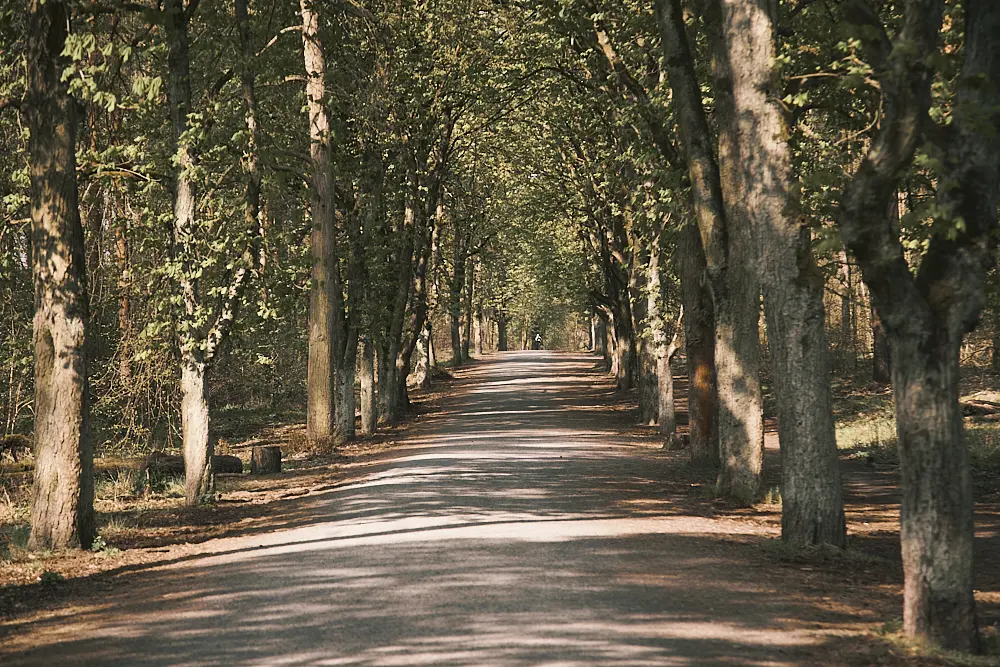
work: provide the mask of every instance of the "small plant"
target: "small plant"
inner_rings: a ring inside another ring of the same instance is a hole
[[[765,492],[762,501],[765,504],[772,504],[781,505],[782,499],[781,490],[779,486],[770,486]]]
[[[53,587],[65,582],[65,577],[58,572],[46,570],[39,577],[38,582],[44,587]]]
[[[120,553],[120,549],[107,543],[103,536],[98,535],[94,540],[91,546],[91,551],[102,556],[112,556]]]

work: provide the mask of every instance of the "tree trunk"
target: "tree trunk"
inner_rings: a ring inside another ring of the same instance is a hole
[[[473,328],[474,350],[476,357],[482,357],[484,348],[483,333],[484,328],[482,321],[483,318],[481,310],[477,310],[473,322],[474,330]]]
[[[312,263],[309,302],[307,384],[307,437],[313,443],[330,444],[334,434],[336,379],[334,337],[335,284],[334,275],[335,271],[334,220],[332,206],[333,189],[331,143],[329,124],[324,101],[325,60],[319,40],[319,18],[313,7],[313,0],[300,0],[303,47],[309,122],[311,175],[310,204],[312,227],[310,248]]]
[[[473,295],[475,271],[474,265],[471,265],[467,271],[464,299],[465,320],[461,348],[462,357],[463,361],[468,361],[470,357],[470,345],[472,333],[473,307]]]
[[[659,397],[659,419],[660,431],[666,447],[671,448],[677,443],[676,429],[677,425],[674,399],[673,362],[679,349],[678,340],[682,324],[683,314],[682,309],[681,316],[674,326],[673,336],[669,344],[664,345],[662,352],[658,359]]]
[[[371,340],[366,338],[361,342],[360,367],[361,434],[365,436],[371,435],[375,432],[377,421],[377,403],[375,391],[375,349]]]
[[[337,366],[335,375],[337,388],[335,411],[335,439],[338,444],[352,440],[356,435],[357,397],[355,391],[358,346],[357,348],[356,338],[354,344],[347,347],[341,361]]]
[[[830,377],[823,298],[825,278],[812,257],[810,231],[793,213],[791,158],[787,141],[788,129],[774,93],[779,89],[774,68],[774,18],[758,0],[722,0],[723,15],[722,26],[733,83],[734,122],[741,173],[735,191],[726,197],[727,205],[739,198],[759,242],[761,275],[777,406],[782,465],[782,539],[787,542],[810,545],[824,543],[845,547],[846,527],[841,495],[839,466],[829,385]],[[846,332],[853,338],[848,309]]]
[[[497,319],[497,351],[508,351],[508,344],[507,329],[508,321],[505,315],[502,312]]]
[[[195,253],[191,246],[195,240],[196,188],[192,175],[196,153],[192,138],[188,136],[192,96],[191,91],[188,34],[189,19],[182,0],[168,0],[165,4],[166,28],[168,51],[169,96],[174,145],[177,153],[177,166],[173,197],[173,240],[182,263],[178,278],[186,317],[193,318],[199,309],[198,282]],[[186,471],[186,504],[194,505],[211,498],[214,490],[214,479],[211,468],[212,446],[209,436],[209,421],[206,380],[207,364],[203,342],[198,329],[193,322],[179,333],[181,351],[182,437]]]
[[[29,149],[35,314],[33,335],[35,374],[35,465],[29,548],[33,550],[89,547],[95,536],[96,524],[93,503],[93,452],[90,440],[87,392],[86,327],[88,301],[86,282],[84,238],[78,203],[75,155],[75,104],[61,75],[66,64],[62,54],[69,22],[69,10],[65,2],[31,0],[28,18],[26,115],[30,130]]]
[[[396,362],[399,347],[395,344],[388,343],[380,347],[377,360],[378,376],[378,387],[377,398],[379,406],[379,412],[386,424],[391,426],[397,424],[399,417],[399,397],[397,388],[398,382],[396,375]]]
[[[872,372],[873,381],[885,385],[891,383],[891,352],[888,338],[881,320],[873,303],[870,310],[870,315],[873,341],[872,346],[873,361]],[[1000,358],[994,355],[994,359],[1000,363]]]
[[[677,271],[680,278],[685,315],[683,323],[686,361],[689,381],[688,400],[689,444],[692,464],[715,467],[719,466],[719,455],[717,425],[718,415],[718,397],[716,385],[715,356],[714,310],[707,278],[706,266],[697,227],[693,224],[686,224],[681,233]]]
[[[882,42],[866,42],[871,60],[885,65],[875,68],[883,94],[884,114],[868,154],[843,192],[836,216],[845,243],[855,256],[890,341],[902,485],[901,534],[904,575],[903,632],[952,650],[973,651],[979,647],[973,590],[973,506],[967,446],[963,437],[958,384],[962,337],[976,326],[984,303],[986,272],[995,264],[991,246],[997,232],[997,209],[1000,178],[1000,94],[1000,4],[975,0],[966,3],[964,61],[956,83],[954,110],[946,131],[925,132],[934,73],[921,58],[899,58],[882,48]],[[935,144],[941,182],[954,185],[937,189],[935,206],[948,214],[935,221],[915,276],[886,209],[916,152],[925,141]],[[937,53],[942,19],[942,3],[910,1],[904,8],[906,19],[894,41],[913,53]],[[883,29],[875,16],[860,5],[847,18],[866,28]]]
[[[417,343],[414,373],[417,386],[424,388],[430,388],[432,385],[432,380],[430,364],[431,333],[426,324]]]
[[[709,40],[713,50],[712,69],[719,122],[719,163],[715,161],[712,136],[702,104],[700,88],[686,34],[680,0],[657,0],[656,11],[665,52],[668,75],[674,95],[692,190],[692,202],[705,256],[714,309],[716,381],[719,407],[718,428],[720,463],[717,492],[738,503],[749,504],[757,498],[763,482],[763,430],[761,390],[759,380],[759,283],[753,267],[756,261],[754,243],[745,211],[739,167],[739,148],[730,69],[725,54],[725,44],[719,23],[722,15],[717,0],[710,1],[708,14]]]
[[[925,635],[941,645],[968,650],[975,646],[976,621],[972,588],[973,517],[968,448],[963,437],[963,417],[958,401],[959,359],[961,340],[939,330],[926,337],[893,340],[893,376],[903,496],[901,507],[901,541],[905,578],[904,601],[904,630],[910,635]]]
[[[852,274],[850,262],[845,251],[841,257],[841,264],[840,271],[843,284],[843,292],[841,296],[841,325],[839,350],[843,359],[852,349],[852,341],[853,337],[852,320]]]
[[[648,262],[646,268],[647,273],[646,284],[643,290],[645,298],[644,316],[646,331],[641,337],[640,372],[640,395],[639,399],[640,421],[651,426],[659,423],[661,406],[660,391],[666,380],[664,374],[669,372],[669,364],[663,363],[667,344],[665,326],[660,308],[662,302],[660,272],[660,240],[657,234],[650,244]],[[672,394],[672,377],[669,388]]]
[[[610,362],[607,335],[607,319],[599,313],[596,317],[595,332],[595,343],[596,349],[600,354],[605,370],[610,369]]]
[[[213,444],[210,438],[209,428],[208,389],[205,364],[190,358],[185,358],[182,362],[181,389],[182,395],[182,434],[185,465],[185,499],[187,505],[193,506],[211,499],[214,495],[214,476],[212,468]]]
[[[124,349],[119,358],[118,377],[123,386],[130,386],[132,379],[131,354],[130,348],[131,310],[130,306],[131,278],[128,247],[128,234],[127,229],[123,228],[127,223],[123,217],[115,231],[115,241],[116,258],[119,274],[117,286],[119,303],[118,314],[118,325],[120,340]]]
[[[449,317],[450,321],[450,327],[452,356],[451,365],[456,367],[462,365],[462,349],[460,329],[461,329],[460,312],[451,309]]]
[[[430,316],[427,316],[425,325],[427,333],[427,363],[429,371],[429,376],[433,381],[433,371],[437,365],[437,359],[434,329],[432,320]]]

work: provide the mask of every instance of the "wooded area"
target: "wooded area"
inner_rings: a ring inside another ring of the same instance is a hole
[[[438,366],[458,366],[485,352],[533,347],[595,351],[622,392],[634,391],[642,424],[658,424],[666,447],[688,447],[693,464],[717,468],[716,493],[736,505],[752,505],[764,495],[764,417],[776,417],[781,456],[782,539],[789,544],[847,546],[831,377],[892,388],[902,481],[903,631],[946,648],[974,652],[980,642],[973,591],[973,489],[958,386],[966,365],[1000,370],[1000,312],[995,265],[1000,180],[1000,5],[990,0],[734,0],[358,1],[28,0],[28,6],[0,9],[0,194],[0,307],[4,443],[24,434],[34,441],[30,549],[89,547],[99,532],[94,507],[94,455],[181,450],[188,506],[213,502],[214,417],[225,410],[295,410],[315,447],[329,450],[402,420],[414,389],[432,385]],[[678,426],[673,378],[687,374],[687,424]],[[281,451],[257,446],[254,467],[281,471]]]

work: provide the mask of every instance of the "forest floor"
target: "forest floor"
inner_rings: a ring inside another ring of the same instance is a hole
[[[417,398],[415,417],[396,429],[323,456],[305,448],[300,424],[229,428],[229,442],[262,437],[282,442],[288,466],[280,476],[220,476],[218,502],[203,508],[183,509],[177,483],[160,484],[148,494],[136,494],[135,462],[104,460],[99,493],[101,540],[94,552],[33,555],[25,551],[25,491],[16,472],[6,472],[0,495],[0,659],[4,665],[37,664],[368,664],[605,664],[905,665],[1000,664],[998,657],[966,657],[924,652],[898,638],[902,579],[898,540],[898,486],[891,430],[891,395],[876,387],[835,386],[850,543],[849,551],[788,550],[780,543],[780,475],[773,422],[768,437],[768,502],[742,510],[712,497],[712,472],[688,465],[686,452],[663,450],[652,428],[635,425],[634,397],[618,395],[590,356],[529,352],[487,356]],[[987,643],[996,651],[1000,626],[1000,451],[1000,431],[988,414],[970,417],[977,497],[976,597]],[[990,378],[975,375],[966,389],[990,405]]]

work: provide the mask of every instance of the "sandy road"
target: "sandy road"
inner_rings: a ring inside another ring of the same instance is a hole
[[[802,587],[762,576],[746,559],[749,524],[690,515],[662,491],[662,453],[648,443],[622,435],[620,415],[612,410],[608,383],[593,370],[593,357],[540,352],[495,354],[465,373],[439,412],[423,417],[403,445],[380,462],[364,480],[310,498],[308,525],[263,535],[215,541],[208,555],[143,571],[93,604],[32,625],[0,649],[2,665],[611,665],[814,664],[825,661],[831,637],[818,628],[852,628],[872,620],[814,602]]]

